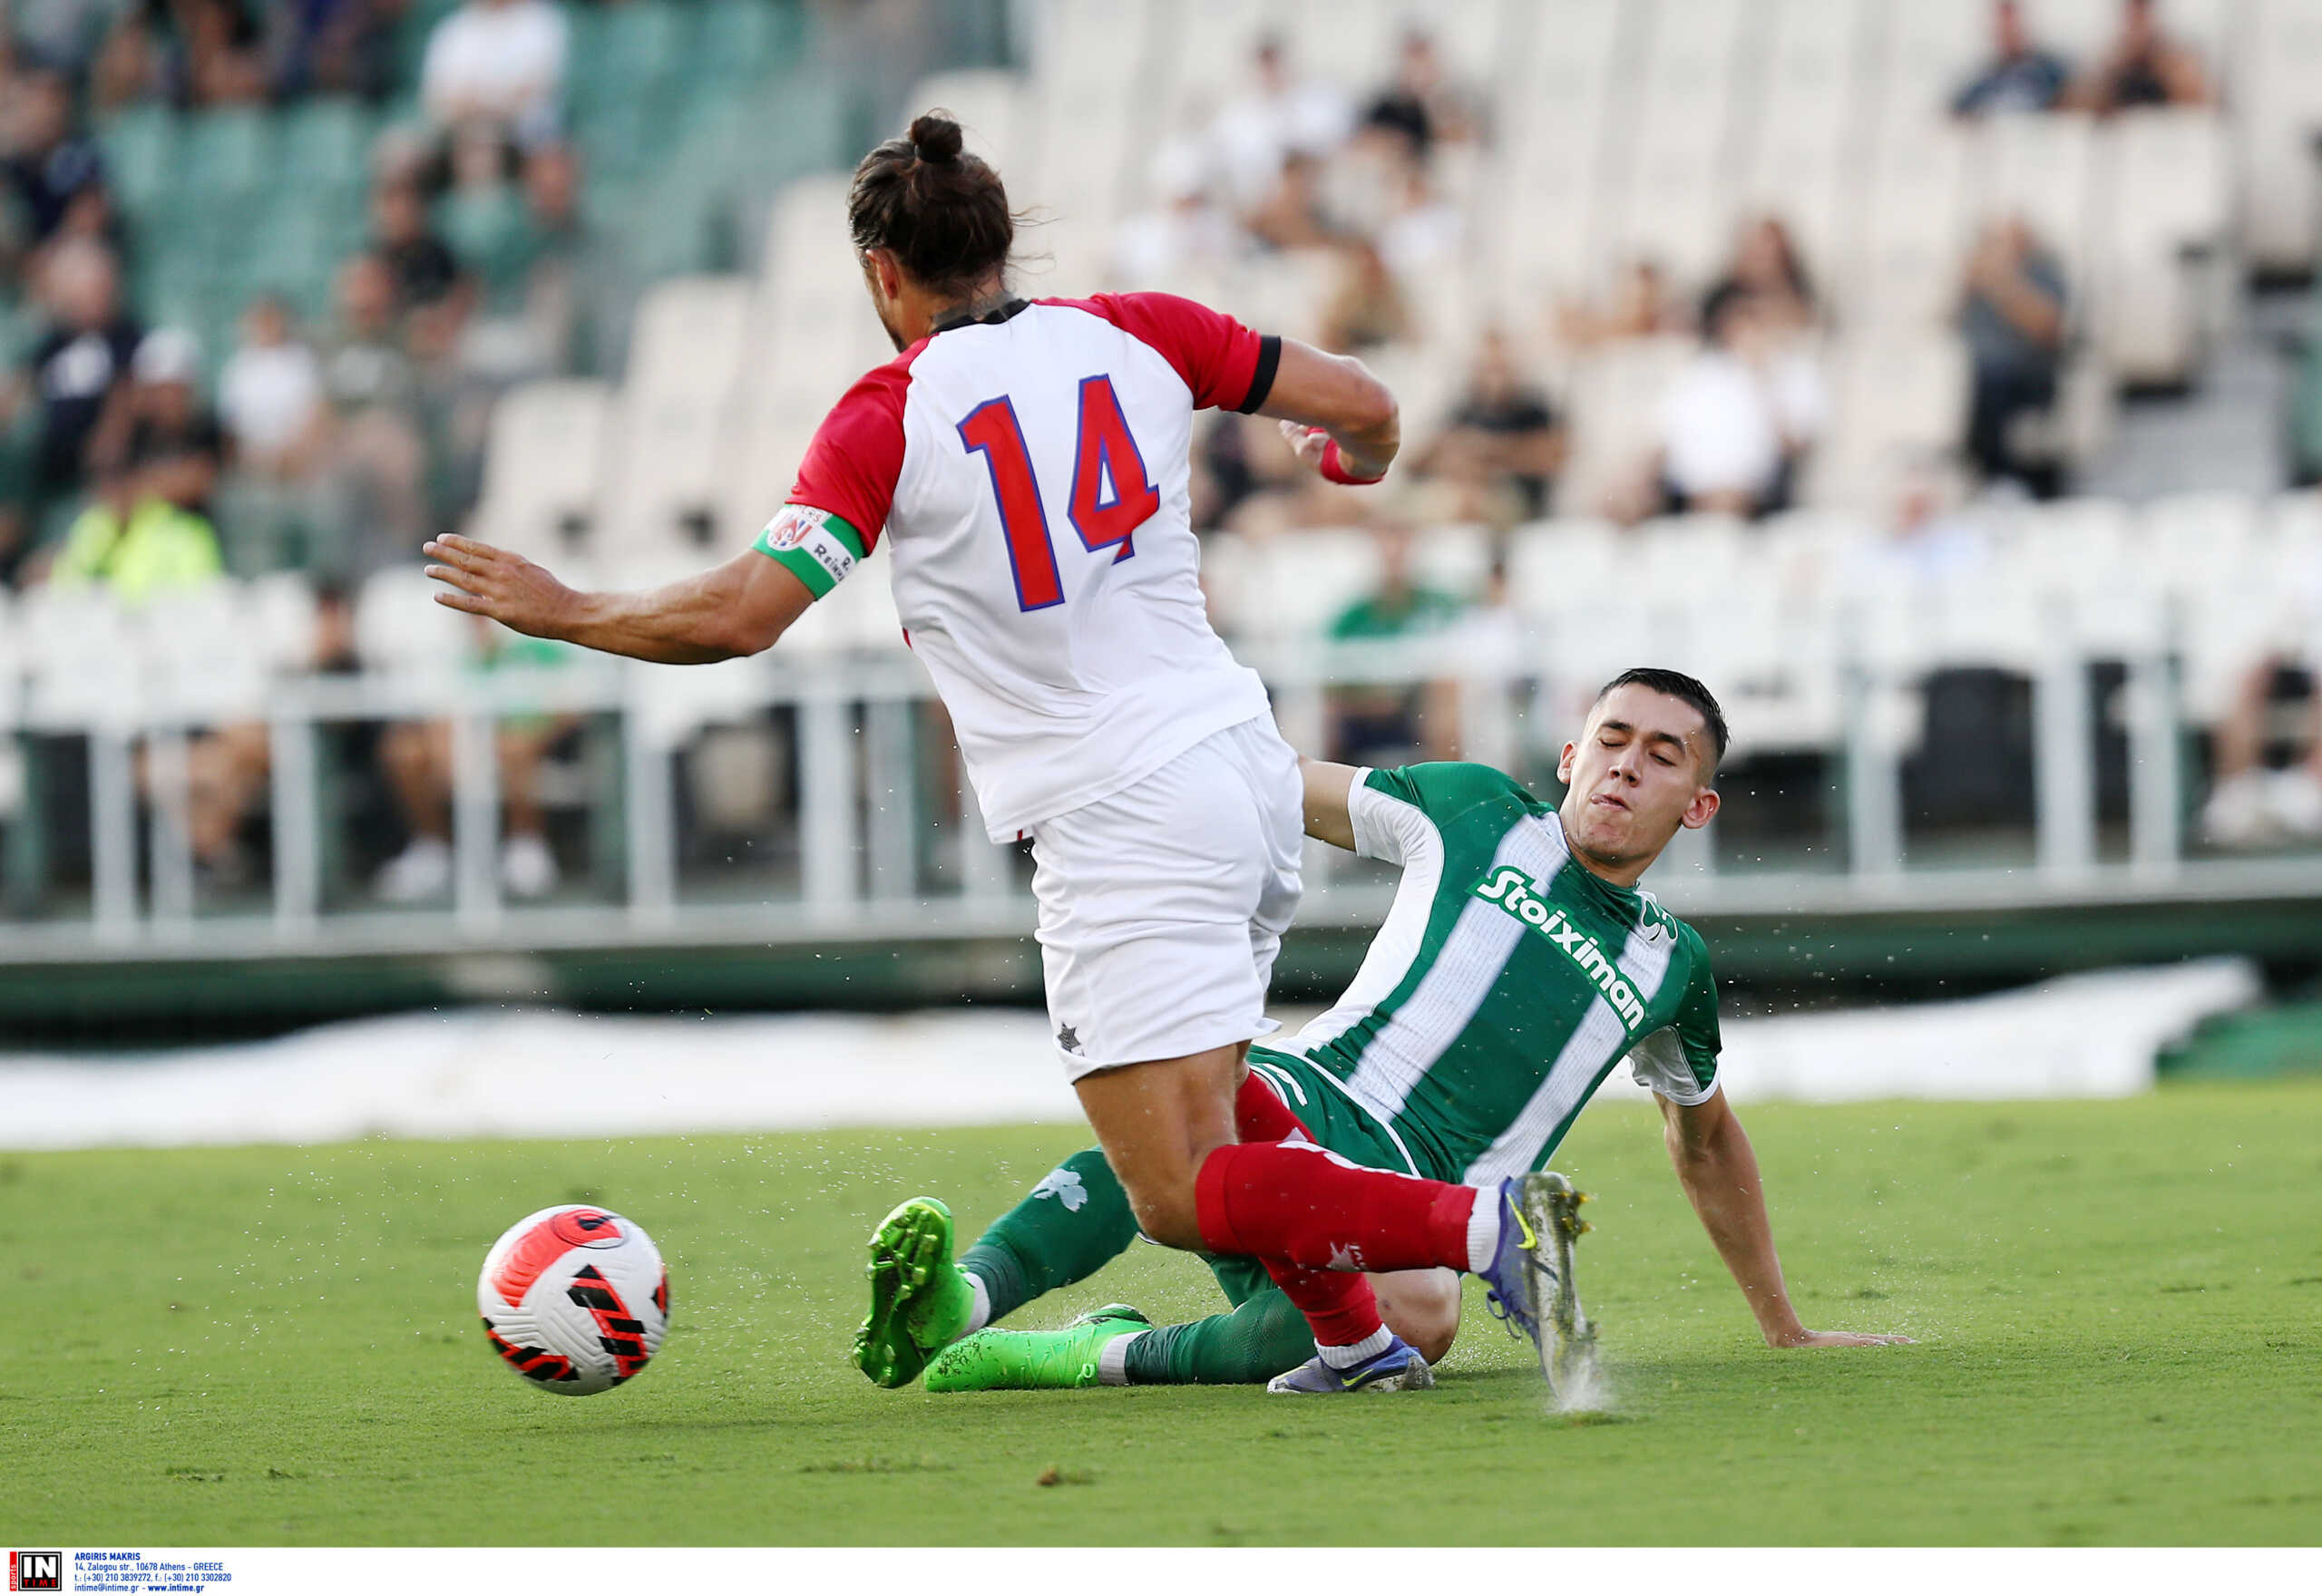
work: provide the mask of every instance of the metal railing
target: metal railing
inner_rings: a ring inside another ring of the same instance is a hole
[[[1011,852],[989,843],[964,787],[954,816],[922,812],[920,763],[932,750],[922,708],[934,695],[920,665],[900,651],[785,657],[780,648],[758,658],[680,670],[590,657],[561,669],[285,678],[266,695],[272,876],[255,910],[200,906],[188,829],[188,738],[213,715],[155,702],[20,718],[18,738],[85,737],[92,865],[87,907],[0,920],[0,958],[13,961],[641,944],[779,943],[1023,934],[1032,909]],[[1833,762],[1844,837],[1842,871],[1722,870],[1712,838],[1688,832],[1646,882],[1681,911],[1834,912],[2195,898],[2322,896],[2322,859],[2204,860],[2185,855],[2184,719],[2171,656],[2160,645],[2129,653],[2122,695],[2130,774],[2126,858],[2100,858],[2089,650],[2061,639],[2030,669],[2034,724],[2033,867],[1919,868],[1907,862],[1902,777],[1913,672],[1852,650],[1834,667],[1838,679],[1793,683],[1835,706],[1811,741]],[[449,904],[430,910],[327,906],[321,729],[336,723],[439,719],[452,724],[454,877]],[[1269,680],[1283,731],[1301,748],[1322,748],[1332,686],[1456,683],[1463,754],[1502,765],[1550,764],[1595,684],[1569,672],[1517,670],[1452,634],[1397,643],[1294,646],[1242,652]],[[620,876],[613,901],[505,902],[497,871],[501,804],[493,727],[502,716],[545,713],[600,715],[617,742]],[[704,726],[756,721],[778,709],[795,717],[798,875],[795,892],[750,901],[688,890],[681,877],[675,758]],[[1309,845],[1305,921],[1346,927],[1375,920],[1390,890],[1332,849]],[[918,862],[931,850],[950,862],[942,887],[928,889]],[[141,806],[134,753],[145,750]]]

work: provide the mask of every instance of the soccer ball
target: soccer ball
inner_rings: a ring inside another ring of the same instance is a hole
[[[541,1390],[569,1396],[590,1396],[624,1383],[642,1369],[661,1345],[666,1333],[669,1297],[666,1268],[655,1244],[639,1225],[617,1214],[588,1205],[562,1205],[541,1210],[513,1225],[488,1251],[478,1284],[478,1303],[485,1331],[495,1351],[509,1366]]]

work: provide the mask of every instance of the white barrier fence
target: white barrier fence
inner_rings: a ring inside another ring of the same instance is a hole
[[[932,753],[926,674],[901,651],[784,653],[683,670],[587,657],[564,667],[292,677],[271,683],[262,696],[271,772],[272,883],[262,912],[199,911],[187,832],[186,738],[220,715],[202,692],[84,695],[70,704],[34,696],[15,728],[27,737],[86,736],[93,866],[88,913],[0,923],[0,956],[15,961],[159,955],[593,946],[1022,934],[1030,907],[1009,853],[984,842],[971,795],[927,813],[920,763]],[[1911,742],[1910,692],[1921,666],[1859,616],[1836,654],[1725,689],[1736,725],[1802,723],[1831,707],[1824,749],[1845,796],[1843,871],[1719,871],[1714,848],[1689,833],[1650,882],[1680,910],[1808,911],[2322,894],[2322,859],[2200,860],[2185,857],[2180,674],[2164,626],[2097,644],[2068,624],[2021,665],[2033,682],[2035,866],[1931,869],[1908,862],[1899,771]],[[1575,728],[1600,675],[1578,673],[1554,636],[1517,628],[1489,638],[1462,631],[1386,644],[1282,643],[1243,650],[1273,686],[1278,715],[1293,744],[1321,749],[1333,685],[1444,683],[1456,695],[1466,755],[1507,765],[1552,752]],[[453,725],[455,883],[448,908],[410,910],[327,907],[317,729],[334,723],[440,718]],[[519,907],[503,902],[498,871],[500,801],[492,728],[499,716],[561,712],[602,715],[617,730],[622,878],[616,900]],[[798,879],[795,893],[769,903],[688,889],[680,878],[675,756],[707,725],[760,723],[777,709],[795,718]],[[2100,858],[2089,666],[2097,657],[2125,660],[2130,813],[2126,857]],[[1308,922],[1365,924],[1384,908],[1375,876],[1350,882],[1341,855],[1310,848]],[[143,840],[134,750],[145,748]],[[946,861],[936,887],[921,866],[932,856]]]

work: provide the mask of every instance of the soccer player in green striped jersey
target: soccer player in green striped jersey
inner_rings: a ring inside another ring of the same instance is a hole
[[[1354,1164],[1484,1187],[1544,1166],[1590,1095],[1623,1061],[1658,1096],[1675,1173],[1772,1347],[1877,1345],[1903,1338],[1809,1330],[1796,1318],[1778,1264],[1751,1147],[1719,1085],[1717,994],[1702,939],[1635,884],[1681,828],[1705,825],[1720,803],[1712,782],[1727,737],[1720,708],[1702,684],[1670,671],[1634,670],[1608,684],[1559,764],[1567,796],[1553,809],[1503,773],[1475,764],[1436,764],[1383,772],[1305,762],[1307,832],[1316,838],[1402,868],[1393,904],[1352,983],[1332,1008],[1284,1044],[1253,1046],[1249,1060],[1322,1149]],[[1250,1259],[1212,1260],[1233,1310],[1194,1324],[1155,1328],[1129,1308],[1105,1309],[1061,1331],[1022,1333],[984,1328],[1027,1301],[1094,1272],[1137,1237],[1127,1199],[1096,1149],[1069,1159],[954,1262],[949,1213],[929,1199],[904,1203],[881,1233],[926,1282],[911,1305],[907,1334],[934,1356],[925,1373],[930,1390],[1141,1383],[1267,1381],[1312,1355],[1306,1324]],[[1459,1280],[1449,1270],[1381,1275],[1374,1283],[1386,1323],[1433,1363],[1459,1328]]]

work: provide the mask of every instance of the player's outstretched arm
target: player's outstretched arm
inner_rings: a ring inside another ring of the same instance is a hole
[[[658,663],[704,664],[759,652],[771,646],[811,605],[814,596],[802,580],[776,561],[751,549],[705,572],[644,593],[590,593],[570,589],[542,567],[509,550],[461,536],[447,535],[426,543],[427,574],[445,586],[434,598],[443,605],[491,618],[518,632]]]
[[[1685,1105],[1661,1097],[1666,1144],[1678,1176],[1698,1216],[1744,1295],[1769,1346],[1779,1348],[1827,1348],[1908,1343],[1910,1337],[1809,1330],[1800,1323],[1790,1300],[1771,1232],[1759,1167],[1746,1134],[1721,1089],[1700,1105]]]
[[[1400,448],[1400,413],[1393,394],[1357,359],[1328,354],[1284,336],[1274,380],[1258,413],[1283,420],[1284,436],[1306,463],[1327,475],[1323,461],[1331,444],[1335,443],[1343,479],[1371,482],[1385,475]]]
[[[1303,786],[1304,832],[1310,837],[1351,852],[1356,847],[1350,805],[1351,788],[1359,773],[1354,767],[1314,760],[1302,755],[1299,762]]]

